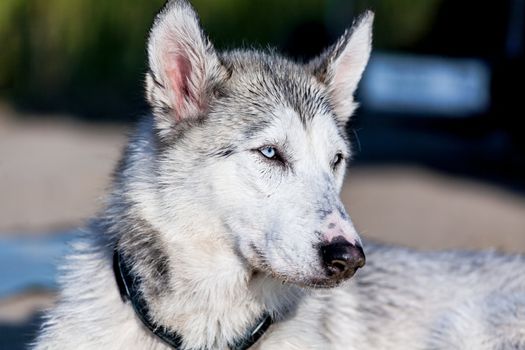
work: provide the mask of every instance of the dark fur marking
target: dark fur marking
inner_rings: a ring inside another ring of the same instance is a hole
[[[342,207],[338,206],[337,209],[339,213],[344,220],[347,220],[348,218],[348,216],[345,211]]]
[[[318,208],[317,212],[320,216],[320,219],[323,220],[328,216],[331,214],[332,214],[333,210],[329,209],[331,210],[321,209],[323,208],[319,209]]]
[[[213,157],[226,158],[232,154],[234,153],[234,149],[233,145],[228,147],[215,150],[214,150],[207,154],[209,157]]]
[[[164,250],[160,235],[146,220],[134,218],[130,216],[112,219],[119,221],[113,229],[115,230],[114,234],[118,239],[118,249],[125,258],[131,265],[131,269],[135,275],[141,279],[141,284],[146,297],[156,297],[165,293],[169,290],[170,279],[169,258]]]
[[[151,69],[152,68],[148,68],[148,72],[147,72],[150,76],[154,84],[163,89],[165,89],[165,86],[159,82],[159,81],[154,73]]]
[[[259,120],[261,121],[254,122],[249,124],[245,129],[243,133],[244,138],[248,139],[252,139],[255,135],[263,130],[270,125],[270,121],[266,120]]]

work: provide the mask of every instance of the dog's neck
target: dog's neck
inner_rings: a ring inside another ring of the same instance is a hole
[[[234,251],[222,242],[205,241],[197,239],[191,242],[166,242],[163,234],[156,230],[144,220],[132,220],[128,217],[118,240],[117,247],[129,265],[130,273],[141,281],[139,292],[147,306],[147,311],[152,323],[180,336],[186,348],[225,348],[244,339],[267,313],[277,320],[283,317],[299,298],[300,293],[297,288],[285,285],[264,274],[252,271]]]
[[[130,304],[134,310],[137,316],[151,333],[155,335],[165,343],[175,349],[181,349],[184,345],[184,339],[182,335],[161,325],[155,324],[151,317],[151,312],[149,309],[148,304],[140,290],[141,288],[141,280],[132,274],[128,264],[124,259],[118,249],[115,249],[113,256],[113,267],[114,273],[123,302]],[[266,332],[273,322],[273,316],[265,311],[262,316],[248,329],[242,337],[229,342],[231,350],[246,350],[256,343]]]
[[[192,215],[184,215],[185,207],[173,208],[174,215],[167,215],[155,206],[157,193],[152,185],[144,182],[148,177],[143,174],[153,173],[152,166],[146,157],[132,159],[127,169],[132,178],[119,182],[111,200],[116,202],[109,208],[121,208],[116,212],[108,213],[107,227],[113,238],[114,244],[130,265],[130,271],[141,280],[140,291],[148,305],[153,322],[181,335],[186,348],[224,348],[244,335],[249,328],[267,312],[277,321],[289,312],[301,298],[303,291],[297,287],[287,285],[261,272],[254,271],[236,251],[234,243],[227,240],[229,236],[221,222],[203,208],[193,208]],[[134,197],[134,193],[141,193],[141,198]]]

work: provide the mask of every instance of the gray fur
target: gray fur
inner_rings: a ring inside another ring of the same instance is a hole
[[[154,322],[182,335],[185,348],[224,349],[266,311],[274,315],[276,322],[254,348],[276,349],[525,349],[525,258],[493,253],[425,253],[368,243],[365,247],[368,264],[347,282],[328,275],[322,264],[318,246],[339,239],[359,244],[360,240],[339,198],[346,162],[351,154],[343,128],[355,106],[353,94],[369,56],[372,16],[366,13],[336,45],[310,64],[297,64],[272,52],[245,50],[217,53],[200,28],[196,14],[184,0],[170,1],[155,20],[148,45],[150,69],[147,74],[146,95],[152,107],[152,115],[144,117],[130,141],[115,175],[114,185],[104,212],[91,222],[66,261],[59,304],[48,315],[34,349],[167,349],[166,345],[144,328],[129,304],[121,301],[112,270],[112,251],[118,248],[130,264],[133,274],[141,278],[141,290]],[[282,160],[268,159],[259,149],[270,145],[282,153]],[[333,167],[335,156],[342,154],[342,164]]]

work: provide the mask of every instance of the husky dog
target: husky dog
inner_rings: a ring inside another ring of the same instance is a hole
[[[310,63],[295,63],[272,52],[248,50],[217,52],[201,31],[196,13],[185,0],[169,1],[153,23],[148,44],[149,68],[146,78],[146,95],[153,112],[138,127],[116,172],[113,189],[104,213],[90,224],[84,237],[78,240],[63,277],[61,297],[56,308],[49,314],[34,349],[310,349],[525,349],[525,258],[487,253],[422,253],[403,249],[366,244],[367,266],[349,279],[365,262],[361,241],[338,196],[350,152],[344,126],[356,107],[353,96],[370,54],[373,13],[367,12],[331,47]]]

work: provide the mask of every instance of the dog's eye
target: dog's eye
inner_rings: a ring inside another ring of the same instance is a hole
[[[257,150],[264,158],[269,160],[280,164],[283,165],[286,163],[284,158],[281,155],[279,151],[276,147],[270,146],[265,146],[258,149]]]
[[[333,162],[332,160],[332,165],[333,169],[336,169],[341,162],[342,162],[343,158],[343,157],[342,153],[337,153],[335,156]]]
[[[277,151],[274,147],[268,146],[266,146],[260,149],[259,148],[260,153],[269,159],[275,159],[277,156]]]

